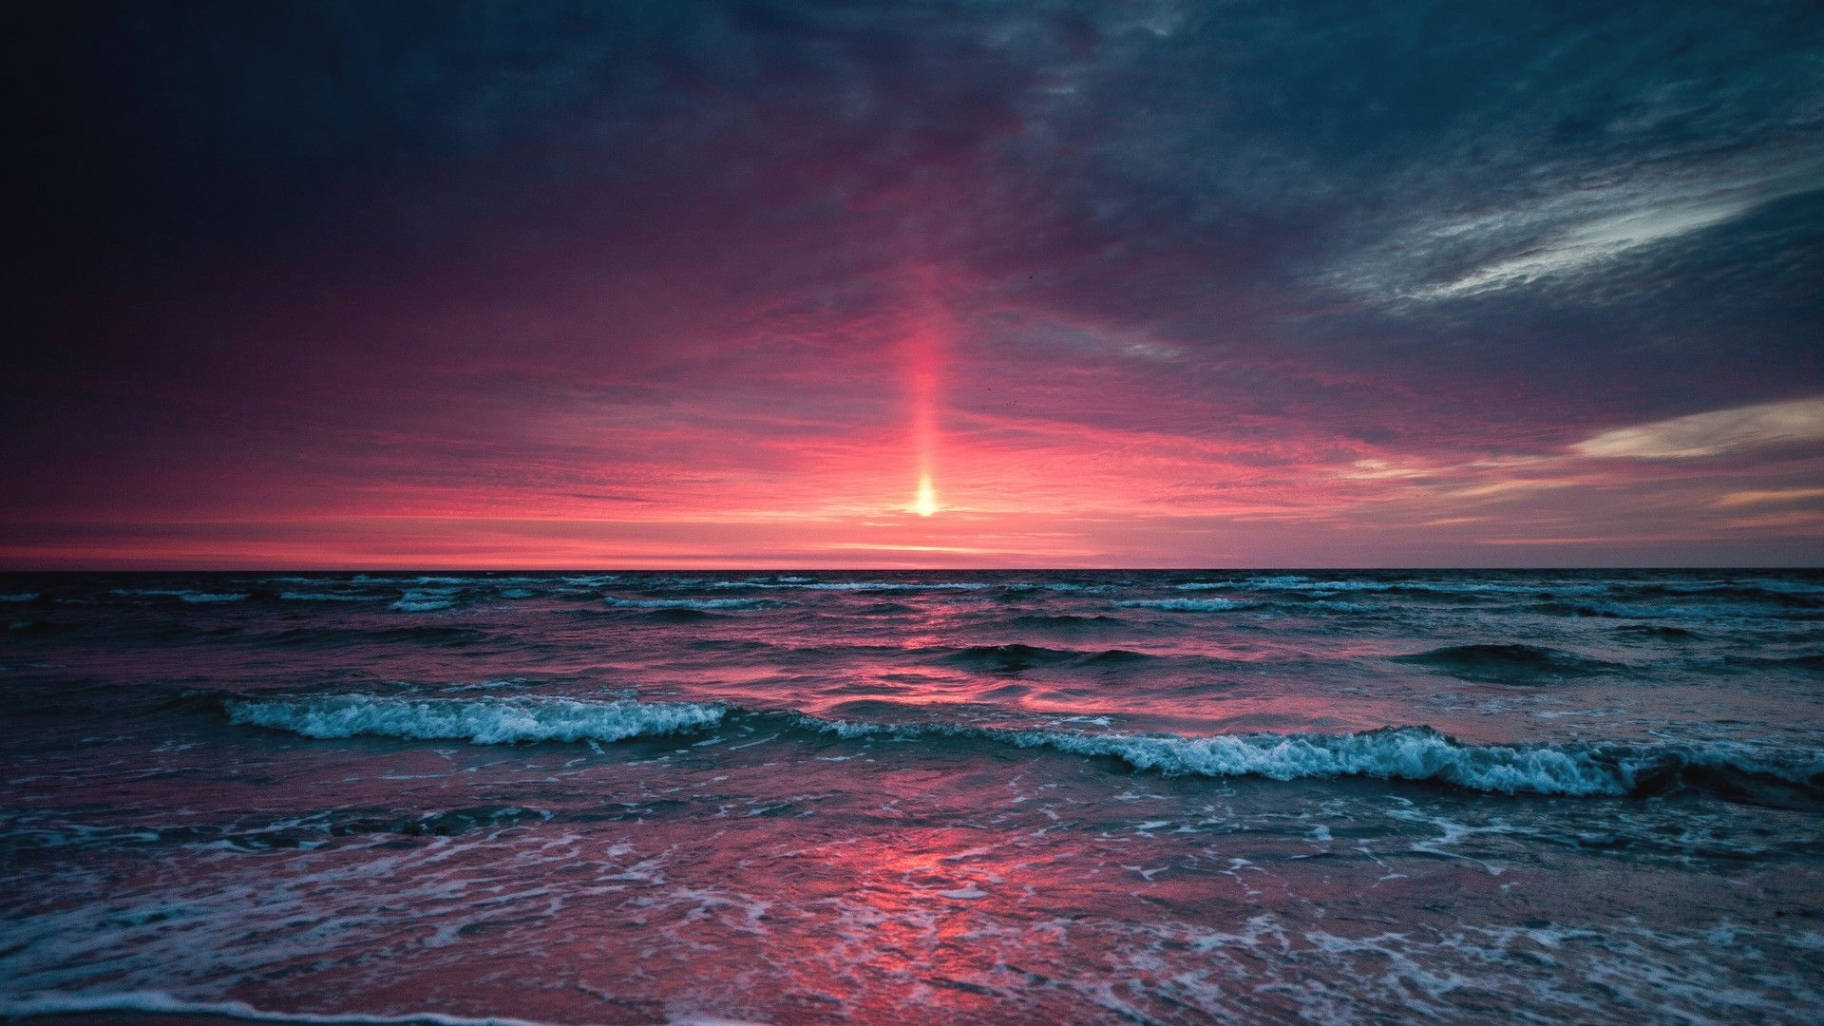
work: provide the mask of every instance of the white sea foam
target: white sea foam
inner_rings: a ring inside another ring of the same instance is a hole
[[[261,1022],[320,1024],[373,1024],[377,1026],[545,1026],[535,1020],[501,1017],[467,1017],[428,1012],[402,1014],[324,1013],[283,1012],[260,1009],[239,1001],[210,1002],[185,1000],[168,993],[157,991],[132,991],[113,994],[36,994],[0,998],[0,1017],[8,1018],[49,1015],[74,1015],[104,1013],[131,1013],[207,1015]]]
[[[411,612],[421,612],[436,611],[453,607],[459,599],[456,590],[445,588],[414,588],[405,590],[401,598],[388,607],[394,611]]]
[[[1241,602],[1222,599],[1136,599],[1116,601],[1113,606],[1123,608],[1149,608],[1169,611],[1212,612],[1230,611],[1249,607],[1252,603]]]
[[[1174,774],[1210,776],[1257,776],[1280,780],[1350,776],[1445,782],[1480,791],[1574,795],[1622,795],[1633,791],[1635,772],[1645,767],[1605,762],[1590,753],[1556,748],[1466,745],[1426,728],[1403,729],[1339,735],[1223,735],[1199,738],[1039,733],[1016,734],[1012,740],[1021,747],[1047,747],[1083,755],[1116,757],[1138,768]]]
[[[1632,747],[1581,745],[1480,745],[1461,742],[1428,727],[1404,727],[1349,734],[1262,734],[1195,737],[1098,732],[1016,731],[947,723],[888,724],[799,717],[805,725],[851,739],[883,736],[908,739],[927,737],[977,738],[1092,757],[1114,757],[1137,769],[1174,775],[1219,777],[1252,776],[1281,780],[1357,777],[1439,782],[1482,792],[1576,796],[1621,796],[1633,793],[1655,775],[1692,768],[1739,772],[1804,784],[1824,773],[1824,752],[1766,757],[1736,746],[1659,745]]]
[[[32,601],[38,598],[38,593],[34,592],[19,593],[0,594],[0,602],[27,602]]]
[[[370,593],[364,594],[354,594],[343,592],[318,592],[286,591],[280,593],[280,599],[288,601],[372,601],[381,600],[385,596]]]
[[[249,593],[228,593],[202,592],[180,589],[114,589],[115,594],[125,596],[154,597],[174,597],[191,604],[209,604],[238,602],[250,597]]]
[[[510,678],[476,682],[454,683],[442,686],[441,690],[448,692],[485,691],[511,688],[526,687],[530,682],[522,678]]]
[[[694,581],[674,581],[669,583],[681,587],[697,587],[720,590],[739,589],[776,589],[810,591],[874,591],[981,590],[994,586],[989,582],[953,582],[825,581],[803,577],[761,577],[734,580]],[[1069,591],[1079,590],[1078,586],[1065,583],[1045,583],[1017,582],[1006,586],[1012,588],[1040,588]]]
[[[1299,575],[1271,575],[1251,577],[1233,586],[1243,590],[1318,592],[1373,592],[1433,593],[1447,595],[1528,594],[1546,591],[1559,595],[1599,594],[1609,590],[1611,581],[1571,581],[1549,578],[1526,580],[1512,583],[1482,579],[1459,581],[1407,577],[1374,579],[1330,578]]]
[[[412,699],[361,694],[346,694],[292,699],[230,699],[224,704],[232,722],[285,730],[311,737],[332,738],[372,735],[428,740],[462,740],[486,744],[545,741],[612,741],[707,728],[720,723],[727,711],[723,705],[694,703],[650,703],[628,700],[600,702],[547,698]]]
[[[609,596],[603,600],[609,607],[631,609],[664,609],[719,610],[767,608],[779,604],[768,600],[737,598],[715,599],[627,599]]]

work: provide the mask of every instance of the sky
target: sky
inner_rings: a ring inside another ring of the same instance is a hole
[[[1,104],[13,141],[5,214],[10,350],[0,384],[0,568],[1818,566],[1824,559],[1824,10],[1811,0],[1730,3],[920,2],[859,3],[59,2],[0,7]]]

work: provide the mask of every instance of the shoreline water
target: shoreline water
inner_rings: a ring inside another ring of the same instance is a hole
[[[1426,573],[259,575],[0,579],[3,621],[0,789],[0,1000],[47,995],[101,1009],[124,993],[182,994],[184,1009],[71,1013],[118,1024],[247,1022],[215,1012],[236,1001],[276,1021],[515,1018],[550,1024],[936,1022],[1483,1021],[1494,1007],[1521,1021],[1809,1022],[1824,1015],[1824,574],[1814,572]]]

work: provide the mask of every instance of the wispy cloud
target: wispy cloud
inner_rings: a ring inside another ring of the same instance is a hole
[[[1787,488],[1766,490],[1748,490],[1732,492],[1721,497],[1714,505],[1729,508],[1756,505],[1773,505],[1804,502],[1815,499],[1824,499],[1824,488]]]
[[[1770,203],[1818,190],[1824,179],[1824,162],[1818,154],[1757,153],[1723,159],[1705,158],[1681,168],[1617,166],[1562,169],[1545,191],[1495,191],[1487,200],[1459,201],[1454,213],[1416,206],[1407,223],[1395,227],[1384,243],[1359,252],[1340,264],[1333,281],[1371,300],[1389,303],[1429,302],[1471,297],[1531,286],[1569,287],[1586,275],[1611,270],[1616,261],[1644,257],[1654,247],[1675,243],[1742,218]]]
[[[1450,281],[1417,289],[1415,295],[1422,298],[1446,298],[1531,283],[1541,278],[1573,273],[1634,250],[1720,224],[1753,209],[1757,204],[1747,200],[1730,200],[1645,209],[1597,217],[1560,230],[1519,256],[1492,261]]]
[[[1773,446],[1824,441],[1824,396],[1809,399],[1763,404],[1697,414],[1606,431],[1577,443],[1571,448],[1585,456],[1613,458],[1662,459],[1698,458]]]

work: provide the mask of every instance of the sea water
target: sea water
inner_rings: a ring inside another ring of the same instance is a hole
[[[0,579],[0,1016],[80,1011],[220,1013],[284,1021],[621,1023],[1792,1022],[1824,1021],[1824,575],[1817,572],[1134,572],[8,575]]]

